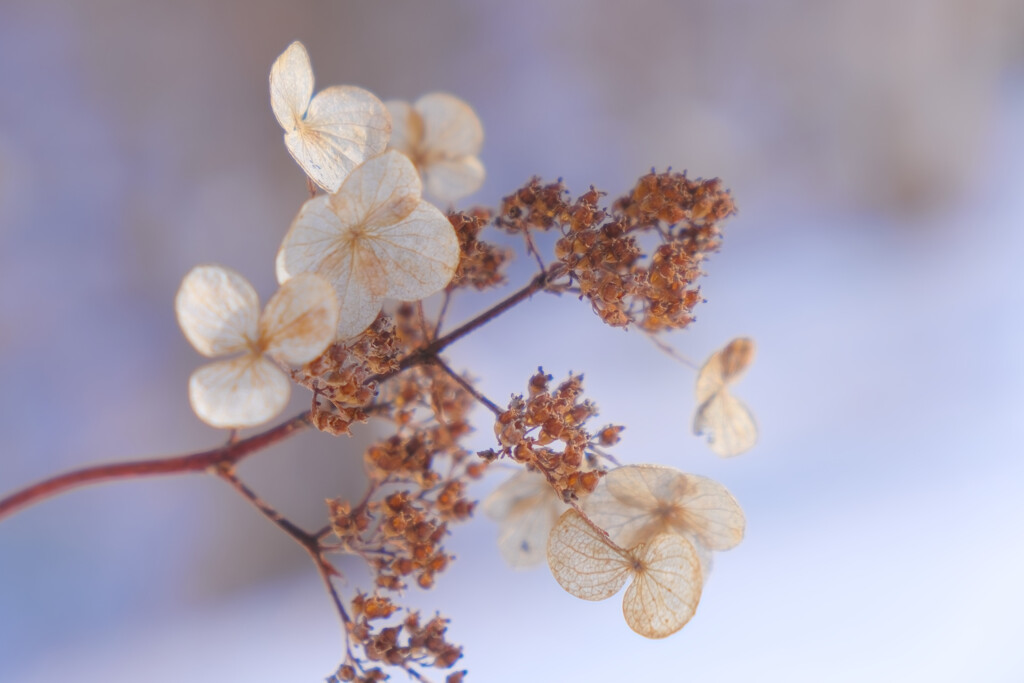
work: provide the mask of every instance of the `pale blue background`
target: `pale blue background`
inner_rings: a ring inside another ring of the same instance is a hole
[[[170,2],[3,0],[0,4],[0,492],[82,463],[208,448],[223,437],[196,421],[186,404],[185,379],[200,361],[177,330],[171,303],[180,278],[196,262],[220,262],[245,272],[265,299],[274,289],[272,255],[307,190],[269,109],[266,78],[271,62],[293,38],[306,42],[320,86],[350,82],[392,99],[448,89],[475,104],[485,125],[488,182],[472,201],[490,206],[533,174],[562,178],[578,193],[594,183],[615,196],[653,165],[724,177],[741,207],[708,271],[698,323],[670,342],[698,360],[738,334],[756,337],[760,356],[736,392],[753,407],[763,433],[755,451],[723,462],[688,433],[693,372],[655,351],[640,335],[604,328],[582,303],[546,297],[520,308],[450,351],[453,365],[471,370],[496,401],[521,390],[537,364],[558,376],[580,370],[604,420],[629,425],[618,453],[625,461],[666,463],[717,478],[738,496],[748,515],[748,538],[718,559],[696,617],[682,632],[664,641],[645,641],[626,629],[617,600],[588,604],[563,593],[545,570],[515,574],[499,562],[493,524],[481,518],[457,530],[450,544],[460,559],[430,593],[410,592],[412,602],[448,615],[472,680],[921,681],[1021,681],[1024,677],[1023,586],[1024,289],[1019,276],[1024,248],[1024,23],[1020,3],[996,0],[817,2],[524,2]],[[0,682],[316,681],[334,669],[341,633],[314,571],[300,549],[215,480],[188,477],[91,488],[36,507],[0,524]],[[324,496],[359,495],[359,445],[308,434],[247,463],[243,471],[263,494],[310,528],[322,522]],[[469,296],[453,308],[453,323],[486,304]],[[490,446],[487,416],[480,411],[475,447]],[[525,258],[512,273],[515,284],[530,276]],[[351,589],[363,585],[357,565],[350,563]]]

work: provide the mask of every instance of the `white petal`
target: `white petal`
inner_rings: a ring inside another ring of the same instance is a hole
[[[428,164],[423,170],[426,189],[431,195],[444,201],[455,201],[476,192],[483,183],[485,176],[484,167],[476,156],[464,156],[453,159],[443,159]]]
[[[501,524],[498,545],[503,558],[513,569],[526,569],[540,564],[546,556],[548,538],[565,506],[556,496],[553,490],[548,487],[547,496],[519,501],[505,521]]]
[[[245,350],[258,338],[259,303],[257,294],[251,285],[242,275],[226,267],[211,265],[201,265],[194,268],[185,276],[176,295],[175,308],[179,324],[186,337],[199,353],[209,357],[219,356]]]
[[[664,534],[656,537],[647,545],[639,547],[635,554],[641,568],[635,575],[623,598],[623,613],[627,623],[635,632],[648,638],[663,638],[679,630],[692,618],[700,599],[702,588],[699,559],[693,546],[686,539],[674,534]]]
[[[392,150],[365,162],[353,171],[338,190],[329,200],[330,206],[346,229],[357,229],[370,233],[381,227],[393,224],[408,216],[417,206],[421,200],[422,186],[418,173],[410,160],[399,152]]]
[[[326,278],[335,289],[339,311],[338,337],[345,339],[360,333],[373,322],[380,310],[387,287],[387,273],[383,271],[373,251],[365,247],[366,239],[360,240],[357,249],[349,237],[349,227],[343,224],[330,206],[328,196],[318,196],[306,202],[293,223],[279,250],[276,263],[278,280],[283,283],[300,272],[315,272]]]
[[[260,320],[261,338],[264,343],[265,353],[293,365],[306,363],[318,357],[333,341],[338,324],[339,309],[334,289],[326,279],[313,273],[301,273],[283,284],[279,290],[269,301]]]
[[[739,400],[723,389],[703,403],[698,409],[694,420],[693,429],[695,434],[706,434],[712,451],[723,457],[730,457],[738,455],[751,448],[757,441],[757,428],[749,409]]]
[[[423,123],[422,118],[409,103],[397,100],[385,101],[385,105],[391,116],[392,128],[389,147],[398,151],[412,158],[419,152],[423,136]]]
[[[563,514],[549,536],[547,552],[549,566],[556,581],[570,594],[585,600],[603,600],[617,593],[625,583],[630,573],[631,562],[608,542],[606,538],[595,530],[574,510],[570,509]]]
[[[382,102],[368,91],[352,86],[336,86],[321,91],[311,101],[304,120],[285,136],[286,145],[293,157],[315,183],[329,192],[335,192],[353,169],[364,161],[383,152],[387,145],[391,130],[390,117]]]
[[[380,227],[371,233],[367,233],[366,247],[372,249],[379,266],[386,275],[386,296],[405,301],[413,301],[422,299],[444,288],[454,275],[460,256],[460,248],[456,234],[448,218],[435,207],[422,200],[409,215],[395,224]]]
[[[424,126],[424,137],[422,147],[430,153],[440,153],[448,157],[474,156],[478,154],[483,142],[483,129],[478,117],[470,105],[458,98],[446,93],[431,93],[420,98],[414,106],[423,118]]]
[[[194,371],[189,382],[189,397],[192,408],[203,421],[215,427],[226,428],[238,428],[259,425],[278,415],[286,406],[290,393],[290,382],[282,371],[266,358],[251,353],[234,359],[209,364]]]
[[[275,60],[270,73],[270,83],[271,105],[276,119],[286,132],[293,131],[298,125],[306,111],[313,93],[314,79],[307,51],[301,42],[295,41]]]
[[[623,500],[613,494],[607,483],[609,476],[613,473],[627,468],[623,467],[607,472],[593,492],[584,498],[583,507],[590,519],[607,532],[614,543],[626,548],[631,548],[663,530],[664,521],[653,513],[657,505],[657,500],[638,497]]]
[[[528,568],[540,563],[545,557],[548,536],[555,523],[567,506],[559,499],[541,474],[523,469],[494,490],[482,503],[481,508],[486,515],[501,522],[498,544],[503,557],[510,566],[517,569]]]
[[[535,499],[545,491],[553,491],[540,473],[527,470],[521,470],[494,489],[490,495],[482,501],[480,508],[489,518],[499,521],[505,520],[521,501]]]

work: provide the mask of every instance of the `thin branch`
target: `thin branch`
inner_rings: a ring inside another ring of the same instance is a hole
[[[465,390],[497,416],[502,415],[505,411],[492,401],[480,392],[469,382],[457,373],[439,357],[434,360],[434,365],[442,370]]]
[[[106,464],[69,471],[26,487],[0,500],[0,520],[30,505],[45,499],[83,486],[121,479],[131,479],[149,476],[203,472],[212,467],[236,464],[251,454],[284,440],[309,426],[309,412],[304,412],[268,430],[248,438],[231,442],[211,450],[180,456]]]

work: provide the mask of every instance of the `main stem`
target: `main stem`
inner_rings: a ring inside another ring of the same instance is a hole
[[[51,497],[88,485],[123,479],[131,479],[152,476],[206,472],[214,468],[234,465],[250,455],[286,439],[310,426],[310,412],[306,411],[261,433],[209,450],[180,456],[106,464],[69,471],[16,491],[0,500],[0,521],[24,508]],[[402,359],[396,369],[376,376],[373,380],[384,381],[412,367],[431,363],[443,349],[545,288],[549,282],[561,273],[557,265],[534,276],[529,284],[459,327],[412,352]]]

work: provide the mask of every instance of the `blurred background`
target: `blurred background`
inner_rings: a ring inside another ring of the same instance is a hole
[[[319,87],[354,83],[388,100],[447,90],[474,104],[485,126],[486,185],[468,202],[492,207],[535,173],[582,193],[592,183],[617,197],[653,166],[724,178],[741,207],[708,271],[696,325],[667,341],[697,361],[740,334],[757,339],[759,359],[736,390],[759,418],[761,443],[749,454],[723,462],[689,431],[694,373],[655,350],[642,336],[604,327],[583,303],[547,296],[518,309],[451,349],[451,363],[480,377],[484,392],[503,401],[540,365],[557,377],[580,370],[604,420],[628,425],[617,454],[626,462],[658,462],[713,477],[731,489],[748,513],[747,539],[717,559],[695,620],[667,641],[646,641],[627,630],[618,599],[588,604],[563,593],[544,567],[523,574],[504,568],[495,546],[496,526],[483,517],[457,529],[449,544],[460,558],[431,592],[410,591],[410,602],[452,618],[450,633],[475,681],[559,680],[1024,681],[1024,543],[1024,397],[1024,284],[1024,6],[1015,0],[777,0],[422,2],[155,0],[0,0],[0,493],[81,464],[207,449],[225,438],[191,415],[186,378],[202,361],[178,331],[171,302],[181,277],[196,263],[219,262],[244,272],[265,300],[274,290],[273,254],[307,191],[268,106],[268,67],[293,39],[307,44]],[[43,503],[0,524],[0,682],[315,681],[334,670],[341,653],[340,629],[305,553],[217,480],[193,476],[96,486]],[[307,434],[247,460],[241,472],[260,493],[297,521],[315,528],[324,520],[323,498],[361,493],[360,443]],[[456,301],[453,324],[487,305],[484,297]],[[489,418],[480,411],[473,448],[491,446]],[[510,288],[530,277],[530,262],[523,258],[511,271]],[[347,564],[347,593],[362,585],[357,564]],[[496,474],[477,487],[481,497],[502,479]]]

